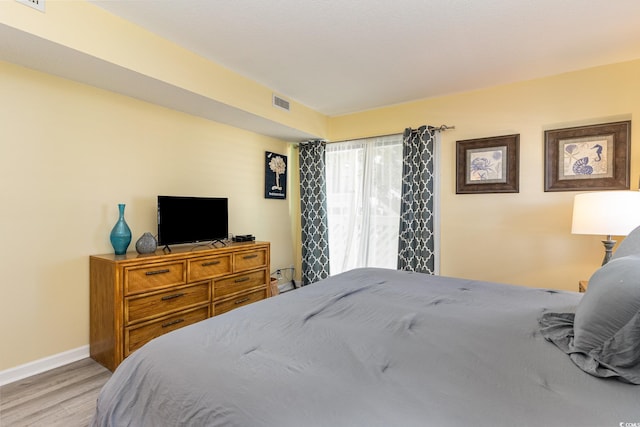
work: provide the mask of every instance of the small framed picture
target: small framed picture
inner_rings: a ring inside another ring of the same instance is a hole
[[[457,141],[456,146],[456,194],[482,193],[519,193],[519,178],[518,174],[519,160],[519,134]]]
[[[557,191],[625,190],[630,188],[629,176],[630,160],[630,135],[631,121],[618,122],[545,131],[545,179],[544,188],[546,192]]]
[[[265,198],[276,199],[286,199],[287,175],[287,156],[267,151],[265,154]]]

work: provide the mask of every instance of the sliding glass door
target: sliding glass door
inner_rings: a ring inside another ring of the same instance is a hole
[[[326,148],[326,175],[330,265],[330,274],[334,275],[357,267],[370,267],[397,268],[398,252],[398,240],[402,170],[402,135],[396,135],[329,144]]]

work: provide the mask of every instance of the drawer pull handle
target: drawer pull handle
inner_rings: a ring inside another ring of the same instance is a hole
[[[170,326],[184,322],[184,319],[180,318],[169,322],[163,323],[162,326],[163,328],[170,327]]]
[[[238,283],[249,281],[251,279],[248,277],[243,277],[241,278],[235,279],[235,282]]]
[[[184,293],[178,293],[176,294],[164,296],[160,299],[163,301],[165,301],[181,297],[185,295]]]
[[[254,254],[250,255],[246,255],[242,258],[244,259],[248,259],[257,258],[258,256],[257,254]]]
[[[222,261],[216,260],[215,261],[205,262],[201,264],[203,267],[207,266],[218,265]]]
[[[238,300],[233,303],[236,305],[241,304],[250,300],[250,298],[246,297],[248,298],[245,298]]]
[[[153,275],[164,274],[170,272],[170,269],[163,269],[161,270],[149,271],[145,272],[145,275],[149,276]]]

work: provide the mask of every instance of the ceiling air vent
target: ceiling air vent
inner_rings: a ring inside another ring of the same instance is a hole
[[[277,95],[273,94],[272,101],[273,99],[273,106],[282,109],[286,111],[290,111],[290,102],[287,100]]]
[[[31,7],[38,10],[42,12],[45,12],[45,0],[15,0],[18,2]]]

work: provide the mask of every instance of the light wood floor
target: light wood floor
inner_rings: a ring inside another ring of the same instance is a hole
[[[0,427],[44,426],[49,427],[83,427],[88,425],[94,413],[97,395],[104,384],[111,376],[111,372],[91,359],[89,358],[0,387]]]

